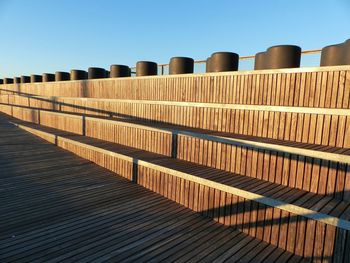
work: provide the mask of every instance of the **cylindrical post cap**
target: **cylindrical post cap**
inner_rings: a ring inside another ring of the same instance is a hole
[[[30,83],[30,77],[28,76],[21,76],[21,81],[22,85],[24,83]]]
[[[278,46],[274,46],[267,49],[267,63],[266,67],[269,69],[290,68],[295,68],[300,67],[301,53],[301,49],[299,46],[291,45],[276,45]]]
[[[110,68],[110,78],[126,77],[130,77],[131,76],[131,72],[129,67],[125,65],[111,65]]]
[[[13,84],[13,78],[4,78],[4,84]]]
[[[70,80],[70,73],[66,72],[62,72],[59,71],[55,72],[55,81],[66,81]]]
[[[43,73],[42,76],[42,81],[45,82],[50,82],[55,81],[55,75],[50,73]]]
[[[157,75],[158,73],[158,68],[157,63],[149,61],[138,61],[136,65],[136,76],[146,76]]]
[[[212,72],[211,71],[210,65],[211,59],[211,57],[208,57],[206,61],[206,73]]]
[[[238,70],[239,56],[238,54],[231,52],[216,52],[211,55],[210,64],[210,68],[211,72],[217,72],[232,71],[236,71]]]
[[[93,79],[106,78],[106,70],[103,68],[94,67],[90,67],[88,70],[88,79]]]
[[[31,83],[40,82],[42,82],[42,76],[40,75],[36,75],[34,74],[30,76]]]
[[[31,83],[40,82],[42,82],[42,76],[40,75],[36,75],[34,74],[30,76],[30,79]]]
[[[71,70],[70,73],[71,80],[83,80],[87,79],[87,72],[83,70]]]
[[[170,59],[169,68],[169,74],[188,74],[193,73],[194,69],[194,61],[192,58],[186,57],[173,57]]]
[[[338,44],[334,45],[330,45],[323,48],[322,47],[321,56],[320,66],[327,66],[342,65],[343,63],[343,57],[345,52],[345,46],[342,44]]]
[[[261,70],[266,69],[267,60],[267,56],[266,52],[258,52],[260,53],[256,53],[255,57],[254,66],[254,70]]]
[[[21,78],[19,77],[14,77],[13,79],[15,84],[20,84],[21,82]]]

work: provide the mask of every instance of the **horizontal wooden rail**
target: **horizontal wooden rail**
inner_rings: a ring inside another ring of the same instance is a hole
[[[151,131],[159,132],[170,135],[183,135],[195,138],[231,145],[241,146],[250,148],[280,152],[308,157],[330,161],[350,164],[350,154],[342,154],[324,151],[309,149],[296,146],[292,146],[281,144],[277,144],[246,139],[222,136],[196,132],[184,129],[184,130],[167,127],[162,127],[159,125],[155,127],[127,122],[108,119],[104,119],[93,117],[87,117],[83,115],[56,112],[38,109],[31,109],[33,111],[39,114],[40,112],[63,117],[64,118],[72,118],[80,120],[83,122],[92,121],[105,123],[109,123],[112,125],[116,125]],[[13,106],[5,104],[1,104],[11,107],[11,109],[16,108],[22,108],[22,107]],[[29,109],[24,107],[23,109]],[[345,152],[347,149],[343,149]]]
[[[23,96],[29,98],[36,99],[34,98],[51,100],[53,104],[54,103],[60,104],[59,99],[70,99],[82,101],[102,102],[133,103],[137,104],[158,105],[176,106],[185,107],[207,108],[222,109],[243,110],[276,112],[297,113],[317,114],[328,115],[346,116],[350,116],[350,109],[328,108],[324,108],[284,106],[258,105],[236,104],[212,103],[190,102],[168,101],[141,100],[117,99],[84,98],[78,97],[71,97],[55,96],[51,97],[39,96],[28,96],[24,94]],[[8,94],[9,95],[0,95],[1,96],[13,96]]]
[[[61,111],[67,113],[109,117],[132,118],[145,121],[152,120],[159,123],[183,126],[191,128],[222,132],[282,140],[344,148],[350,148],[350,140],[346,134],[350,126],[350,109],[282,106],[258,105],[227,104],[190,102],[133,100],[113,99],[47,97],[33,97],[6,95],[0,97],[0,102],[6,105],[30,107],[38,109]]]
[[[336,153],[313,150],[290,146],[256,141],[244,139],[233,138],[221,136],[188,131],[176,129],[165,128],[157,127],[157,128],[144,125],[130,123],[113,120],[104,119],[91,117],[84,117],[76,115],[70,115],[63,113],[54,112],[39,110],[42,111],[61,116],[71,116],[74,118],[83,118],[87,121],[90,120],[107,123],[120,125],[122,126],[138,128],[151,131],[155,131],[170,134],[180,135],[184,135],[192,137],[231,145],[235,145],[253,148],[258,149],[263,149],[271,151],[275,151],[298,155],[319,159],[343,163],[350,164],[350,154],[340,154]]]
[[[93,102],[116,103],[125,103],[136,104],[155,105],[172,106],[185,107],[204,108],[221,109],[241,110],[258,111],[279,112],[292,113],[299,113],[312,114],[327,115],[346,116],[350,116],[350,109],[332,108],[324,108],[289,106],[256,105],[248,104],[235,104],[213,103],[190,102],[168,101],[141,100],[119,99],[90,98],[73,97],[55,96],[29,96],[24,94],[22,95],[14,95],[9,94],[5,95],[0,95],[0,97],[6,97],[9,101],[10,96],[15,96],[24,97],[35,100],[35,99],[45,101],[49,103],[60,105],[60,104],[64,105],[66,103],[58,100],[75,100],[85,102]]]

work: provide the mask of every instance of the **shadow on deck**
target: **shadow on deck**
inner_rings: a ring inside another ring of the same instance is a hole
[[[69,262],[86,261],[111,261],[115,262],[140,261],[147,262],[172,261],[176,260],[180,262],[213,261],[221,262],[226,260],[247,262],[274,261],[288,261],[299,262],[303,259],[228,227],[221,225],[155,193],[145,189],[94,164],[56,147],[19,129],[7,122],[7,117],[0,114],[0,262],[7,262],[50,262],[65,261]]]

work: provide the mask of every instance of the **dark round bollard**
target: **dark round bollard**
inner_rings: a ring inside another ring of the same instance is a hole
[[[210,64],[211,62],[211,57],[208,57],[206,61],[206,71],[207,73],[211,72]]]
[[[20,84],[21,82],[21,78],[19,77],[14,77],[14,79],[13,79],[15,84]]]
[[[24,83],[30,83],[31,81],[30,82],[30,77],[28,76],[21,76],[21,81],[22,85]]]
[[[7,84],[13,84],[13,78],[4,78],[4,82],[2,83]]]
[[[31,83],[42,82],[42,76],[40,75],[31,75],[30,78]]]
[[[0,79],[0,85],[3,84],[4,84],[4,80],[2,79]]]
[[[210,64],[210,68],[211,72],[217,72],[232,71],[236,71],[238,70],[239,56],[238,54],[230,52],[216,52],[211,55]]]
[[[188,74],[193,73],[194,69],[194,61],[192,58],[186,57],[174,57],[170,59],[169,68],[169,74]]]
[[[71,80],[83,80],[87,79],[87,72],[83,70],[71,70],[70,74]]]
[[[88,79],[95,79],[106,78],[106,70],[102,68],[94,67],[90,67],[88,70]]]
[[[267,57],[266,52],[258,52],[260,53],[256,53],[255,57],[254,66],[254,70],[261,70],[266,69],[267,59]]]
[[[110,68],[110,78],[126,77],[130,77],[131,76],[131,72],[129,67],[125,65],[111,65]]]
[[[70,73],[66,72],[62,72],[59,71],[55,72],[55,81],[66,81],[70,80]]]
[[[291,45],[277,45],[279,46],[274,46],[267,49],[267,53],[266,68],[270,69],[289,68],[295,68],[300,67],[301,53],[301,49],[299,46]]]
[[[344,54],[343,63],[345,65],[350,65],[350,39],[349,39],[345,41],[343,45],[344,50]]]
[[[158,73],[158,68],[157,63],[148,61],[138,61],[136,65],[136,76],[146,76],[157,75]]]
[[[50,73],[43,73],[42,76],[42,82],[50,82],[55,81],[55,75]]]
[[[334,45],[330,45],[323,48],[322,47],[321,56],[320,66],[327,66],[342,65],[345,51],[345,45],[341,44],[338,44]]]

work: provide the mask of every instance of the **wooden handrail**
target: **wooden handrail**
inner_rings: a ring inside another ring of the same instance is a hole
[[[67,119],[75,119],[83,121],[92,121],[112,124],[130,128],[146,130],[170,135],[172,134],[181,135],[208,141],[219,143],[223,143],[227,145],[234,145],[247,147],[258,150],[262,150],[275,151],[288,154],[308,157],[341,163],[350,164],[350,155],[341,153],[337,153],[325,150],[309,149],[302,144],[286,145],[280,144],[273,141],[263,141],[257,140],[258,136],[250,136],[250,138],[243,138],[212,133],[205,133],[191,130],[181,129],[177,127],[151,126],[145,124],[120,121],[116,119],[107,119],[68,112],[56,112],[48,109],[32,108],[25,106],[14,105],[12,104],[0,103],[0,112],[3,105],[6,108],[11,108],[11,111],[21,109],[25,111],[30,111],[36,114],[43,114],[47,116],[53,115],[60,116]],[[37,121],[29,121],[35,123]],[[50,126],[53,128],[61,128]],[[333,147],[336,149],[341,149]]]
[[[302,55],[317,54],[321,53],[321,49],[312,49],[310,50],[303,50],[301,53]],[[254,59],[255,57],[255,55],[249,55],[245,56],[241,56],[240,55],[239,60],[247,60]],[[164,73],[164,68],[169,66],[169,63],[164,63],[162,64],[158,64],[158,68],[159,66],[161,69],[161,75],[165,74]],[[206,62],[206,60],[198,60],[193,62],[195,63],[193,64],[205,64]],[[136,67],[136,66],[132,67],[131,66],[132,73],[135,73]]]

